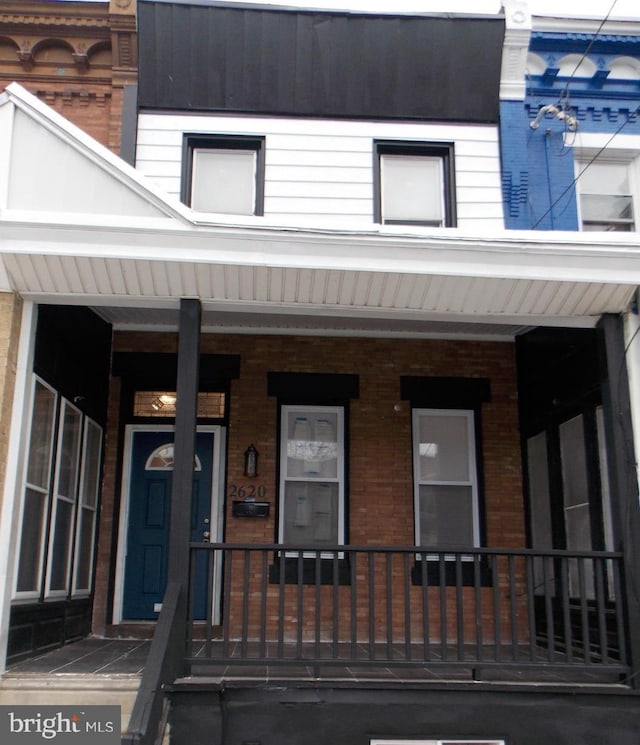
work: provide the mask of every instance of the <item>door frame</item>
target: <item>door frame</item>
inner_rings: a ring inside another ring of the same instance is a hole
[[[125,434],[122,461],[121,497],[116,562],[112,624],[131,622],[123,618],[123,600],[130,504],[130,482],[133,439],[136,432],[175,432],[175,425],[134,424],[125,426]],[[220,425],[198,425],[197,433],[213,433],[211,504],[210,542],[222,541],[224,524],[224,484],[225,472],[223,458],[226,451],[226,428]],[[213,622],[218,623],[220,615],[221,580],[221,564],[217,560],[214,566],[213,589]]]

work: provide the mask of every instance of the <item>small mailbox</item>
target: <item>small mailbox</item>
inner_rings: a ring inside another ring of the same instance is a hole
[[[263,517],[265,518],[269,516],[270,502],[252,501],[246,501],[234,500],[232,506],[232,517]]]

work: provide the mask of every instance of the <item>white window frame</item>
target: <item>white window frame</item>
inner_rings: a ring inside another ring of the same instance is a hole
[[[577,135],[570,133],[565,136],[565,145],[573,149],[576,181],[576,198],[579,226],[582,231],[582,216],[580,204],[580,180],[579,176],[582,170],[592,159],[596,158],[596,162],[627,163],[629,170],[629,180],[633,201],[635,232],[640,231],[640,135],[632,135],[618,134],[614,139],[610,134],[602,133],[578,133]]]
[[[575,169],[577,180],[577,190],[578,194],[577,205],[580,229],[585,232],[584,222],[585,218],[582,209],[582,196],[586,194],[581,188],[581,181],[580,176],[585,169],[595,167],[599,165],[621,165],[626,166],[633,214],[633,230],[616,232],[637,232],[639,228],[640,212],[640,158],[630,158],[626,156],[617,156],[608,154],[599,156],[591,163],[591,158],[580,155],[575,162]],[[604,189],[601,194],[605,195]]]
[[[337,515],[338,523],[337,530],[338,536],[337,545],[343,545],[345,540],[345,441],[344,437],[345,415],[345,410],[343,406],[301,405],[280,405],[280,458],[279,499],[279,518],[278,533],[280,542],[284,544],[285,520],[285,488],[287,482],[318,483],[334,483],[338,485],[338,496]],[[336,477],[328,477],[322,474],[307,474],[303,476],[290,476],[287,471],[287,447],[289,439],[288,422],[289,414],[310,415],[332,414],[336,416],[336,453],[337,457],[336,470]],[[315,551],[304,554],[311,556],[316,556]],[[317,548],[322,548],[320,543]]]
[[[13,598],[17,600],[28,600],[40,598],[44,571],[44,555],[48,537],[49,512],[51,507],[50,493],[51,489],[51,473],[57,435],[56,426],[58,414],[58,400],[59,396],[56,390],[34,374],[31,386],[31,397],[29,430],[27,434],[27,441],[30,449],[32,445],[31,437],[34,420],[34,411],[36,386],[40,385],[53,394],[53,408],[50,445],[49,450],[47,483],[46,488],[28,482],[28,475],[30,451],[25,459],[22,495],[22,506],[20,522],[18,533],[19,538],[15,561],[16,567],[14,574],[14,587]],[[42,495],[43,502],[42,513],[42,521],[39,544],[33,548],[37,553],[38,572],[35,590],[19,591],[18,586],[23,525],[25,516],[26,489],[35,491]]]
[[[456,204],[455,163],[454,142],[400,140],[373,140],[374,156],[374,220],[380,224],[393,225],[410,225],[431,228],[456,227]],[[385,207],[387,189],[385,183],[385,162],[387,158],[392,160],[419,161],[439,164],[438,172],[439,182],[437,190],[439,202],[440,217],[439,221],[420,218],[389,216]]]
[[[84,423],[82,411],[61,396],[58,423],[56,461],[49,532],[45,590],[45,599],[67,597],[70,589],[72,560],[72,551],[75,543],[74,536],[82,456]],[[60,479],[63,429],[66,410],[69,409],[77,414],[79,418],[79,436],[78,448],[75,454],[75,461],[72,490],[70,494],[60,494]],[[56,535],[56,520],[60,503],[71,505],[70,528],[70,534],[66,547],[66,575],[64,588],[56,589],[51,588],[53,565],[54,547]]]
[[[63,598],[88,596],[92,593],[97,518],[98,514],[103,442],[103,429],[40,377],[34,374],[31,389],[31,410],[27,441],[31,447],[31,431],[33,424],[36,385],[41,386],[53,395],[53,408],[47,482],[46,489],[28,482],[29,468],[29,452],[25,460],[23,482],[22,509],[18,531],[19,539],[15,559],[14,582],[12,600],[17,603],[32,601],[42,597],[47,601],[54,601]],[[42,495],[42,526],[38,543],[32,550],[36,553],[37,571],[36,586],[34,590],[18,591],[27,488]],[[62,425],[67,409],[80,416],[79,442],[75,456],[73,493],[65,495],[59,493],[60,482]],[[69,534],[66,546],[65,589],[51,589],[53,552],[55,537],[56,516],[59,506],[62,502],[72,505]],[[83,509],[90,509],[93,513],[90,542],[89,588],[80,588],[77,584],[79,565],[79,550],[81,537],[79,499]],[[86,467],[88,433],[90,427],[95,427],[99,434],[98,466],[93,486],[84,483]],[[85,487],[94,489],[94,505],[88,505],[86,501]]]
[[[185,133],[183,137],[183,166],[182,201],[201,214],[220,214],[250,216],[260,216],[264,214],[264,181],[266,140],[264,136],[258,135],[219,134],[209,133]],[[194,202],[199,166],[199,156],[208,153],[218,153],[230,157],[234,155],[244,156],[251,155],[252,170],[251,193],[246,195],[247,209],[237,209],[206,209],[195,207]]]
[[[83,431],[81,465],[79,481],[73,560],[73,575],[72,597],[89,596],[93,587],[94,563],[94,555],[99,494],[100,490],[101,471],[103,440],[103,428],[89,417],[85,417]],[[80,559],[81,544],[83,537],[83,526],[82,519],[85,512],[92,514],[89,542],[89,550],[88,587],[80,587],[78,583],[78,576],[81,568]],[[89,449],[89,433],[92,428],[96,428],[98,436],[98,450],[96,454],[97,460],[95,479],[88,481],[87,476]]]
[[[421,547],[420,501],[420,487],[425,485],[448,486],[466,486],[471,488],[473,545],[468,548],[476,548],[480,546],[479,492],[475,434],[475,412],[471,409],[457,409],[413,408],[412,413],[414,490],[415,540],[416,546]],[[467,455],[469,480],[449,481],[421,479],[420,458],[420,420],[421,416],[453,417],[462,418],[466,421],[468,449]],[[430,554],[426,557],[431,560],[436,560],[439,556]],[[456,557],[446,554],[445,559],[451,560]]]

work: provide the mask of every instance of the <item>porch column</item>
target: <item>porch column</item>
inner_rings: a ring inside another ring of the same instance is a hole
[[[169,538],[168,583],[176,583],[186,596],[189,579],[189,553],[192,491],[197,417],[197,405],[201,311],[200,301],[192,299],[181,299],[180,311],[177,365],[176,412],[174,446],[174,464],[171,497],[171,520]]]
[[[603,316],[599,324],[603,338],[603,403],[606,434],[615,548],[623,553],[623,587],[627,611],[626,623],[632,678],[628,683],[636,689],[640,688],[640,510],[637,475],[635,466],[633,429],[631,420],[629,387],[622,317],[610,314]]]

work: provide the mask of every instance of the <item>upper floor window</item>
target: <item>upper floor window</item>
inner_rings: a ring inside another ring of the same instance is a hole
[[[203,212],[244,215],[262,215],[264,198],[264,138],[256,137],[189,134],[184,137],[182,200],[194,209]]]
[[[636,230],[636,217],[638,206],[638,191],[635,176],[635,164],[626,160],[589,161],[577,161],[580,218],[582,231],[603,231],[630,232]]]
[[[415,225],[434,227],[452,227],[456,225],[453,144],[432,144],[424,143],[376,141],[374,154],[375,182],[374,209],[376,221],[385,224]]]

